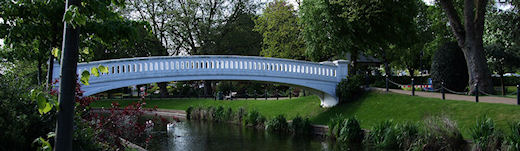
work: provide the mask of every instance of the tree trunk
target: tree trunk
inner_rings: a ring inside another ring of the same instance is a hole
[[[167,86],[167,82],[160,82],[162,83],[157,83],[158,86],[160,91],[160,97],[162,98],[166,98],[168,95]]]
[[[475,86],[478,82],[479,90],[488,93],[493,93],[493,86],[490,75],[489,74],[490,72],[488,67],[486,63],[486,59],[483,52],[483,47],[481,42],[479,47],[478,48],[478,44],[471,44],[474,43],[469,40],[467,40],[466,45],[463,50],[467,63],[469,79],[470,90],[470,94],[476,94]]]
[[[41,80],[41,76],[43,71],[42,70],[42,65],[41,61],[38,61],[37,64],[37,79],[38,85],[42,83]]]
[[[488,0],[464,0],[464,15],[462,21],[458,13],[453,4],[453,0],[439,0],[441,6],[445,11],[449,21],[451,29],[457,40],[459,46],[462,50],[464,54],[468,69],[470,91],[471,95],[476,93],[475,86],[478,82],[479,90],[489,93],[493,93],[493,85],[490,76],[484,53],[483,44],[483,39],[484,23],[486,8]],[[461,23],[464,22],[464,25]]]
[[[68,151],[72,150],[73,135],[74,127],[74,116],[75,92],[77,84],[77,73],[76,75],[78,58],[79,40],[79,27],[73,28],[72,25],[65,22],[64,25],[62,53],[61,56],[61,73],[59,91],[58,100],[59,104],[58,111],[56,115],[55,145],[54,146],[55,151]],[[67,10],[71,5],[80,6],[82,0],[67,0],[66,3],[67,4],[65,10]]]
[[[411,79],[415,78],[414,70],[415,72],[415,70],[411,68],[408,68],[410,76],[410,78],[413,78]],[[416,82],[415,84],[417,84]]]
[[[389,70],[391,70],[389,65],[388,62],[388,60],[387,62],[385,58],[384,62],[385,66],[385,72],[388,77],[392,76],[391,75],[391,71]]]
[[[47,74],[47,89],[50,89],[52,85],[53,81],[53,70],[54,62],[54,58],[52,54],[52,50],[51,53],[49,57],[49,61]]]
[[[502,70],[501,69],[499,73],[501,86],[502,91],[502,95],[504,96],[506,92],[505,85],[504,84],[503,77],[504,71]]]

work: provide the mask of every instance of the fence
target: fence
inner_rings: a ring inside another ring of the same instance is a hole
[[[446,98],[445,93],[448,92],[453,94],[464,95],[470,95],[469,92],[458,92],[447,88],[444,82],[441,82],[441,84],[440,88],[434,89],[433,90],[433,86],[431,90],[427,89],[426,90],[426,91],[431,92],[438,92],[442,93],[442,99],[445,100]],[[479,103],[479,94],[483,94],[489,96],[497,96],[502,97],[504,96],[495,95],[487,93],[483,91],[479,90],[479,86],[477,82],[475,85],[475,91],[479,93],[475,93],[475,102]],[[390,84],[392,84],[399,87],[404,87],[409,85],[405,84],[401,84],[390,80],[387,75],[385,79],[386,83],[385,84],[386,92],[388,92],[390,88]],[[509,94],[505,94],[508,95],[516,95],[517,103],[517,105],[520,105],[520,85],[516,85],[517,91],[513,93]],[[414,78],[410,78],[411,83],[410,83],[412,90],[410,95],[415,96],[415,90],[416,86],[414,82]]]

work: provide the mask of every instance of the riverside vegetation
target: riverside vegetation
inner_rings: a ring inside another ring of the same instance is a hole
[[[298,115],[293,118],[291,122],[287,122],[285,115],[281,114],[276,116],[269,120],[264,116],[260,114],[257,110],[252,110],[248,112],[242,107],[235,112],[230,108],[225,108],[221,106],[215,107],[211,106],[207,107],[202,107],[189,107],[186,111],[186,116],[188,120],[201,120],[219,122],[227,122],[256,128],[265,129],[272,132],[283,132],[297,134],[311,134],[312,128],[309,118],[304,118]]]

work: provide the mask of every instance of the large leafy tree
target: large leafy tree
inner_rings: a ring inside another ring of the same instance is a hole
[[[220,29],[223,30],[210,39],[214,39],[212,43],[207,44],[200,48],[200,54],[226,55],[237,55],[258,56],[260,52],[261,48],[262,38],[261,34],[253,30],[255,26],[254,19],[257,15],[251,14],[239,14],[237,18],[233,22],[228,22]]]
[[[518,53],[518,48],[515,49],[507,48],[500,44],[493,44],[491,45],[487,45],[485,48],[486,53],[487,57],[487,63],[488,63],[491,70],[497,72],[500,78],[500,82],[502,90],[502,95],[505,95],[505,88],[503,76],[506,72],[512,72],[519,68],[518,62],[520,62],[520,56]]]
[[[10,61],[17,60],[35,61],[38,69],[38,83],[41,83],[43,75],[43,71],[42,69],[50,55],[51,49],[60,47],[63,27],[62,18],[63,20],[64,5],[63,1],[50,0],[52,1],[4,1],[0,2],[0,17],[3,20],[0,24],[0,34],[5,41],[4,42],[7,48],[2,51],[2,58],[6,59]]]
[[[445,12],[450,24],[452,31],[455,36],[459,46],[463,51],[466,61],[468,69],[470,89],[470,93],[475,94],[477,92],[474,85],[478,83],[480,90],[487,92],[493,92],[493,85],[490,76],[490,72],[486,63],[486,59],[484,51],[483,39],[485,16],[489,0],[464,0],[462,11],[457,11],[460,6],[452,0],[439,0],[438,2]],[[462,12],[462,14],[458,13]]]
[[[520,36],[519,32],[520,28],[520,15],[518,12],[518,7],[513,7],[512,9],[504,10],[499,9],[496,5],[489,8],[486,15],[485,29],[483,38],[487,60],[489,66],[492,71],[497,73],[500,77],[500,82],[502,89],[502,95],[506,94],[505,93],[505,88],[503,78],[504,73],[509,72],[513,72],[520,68],[519,61],[520,63]]]
[[[133,42],[135,45],[143,42],[136,42],[139,31],[143,28],[141,23],[125,20],[115,11],[115,6],[121,4],[121,1],[102,0],[86,0],[64,17],[64,1],[54,0],[47,1],[4,1],[0,2],[0,18],[2,18],[2,22],[0,22],[0,34],[5,41],[5,45],[6,49],[0,53],[2,57],[10,61],[15,60],[35,61],[38,68],[38,79],[42,79],[43,69],[48,59],[51,65],[54,60],[51,50],[55,50],[61,48],[63,28],[63,21],[74,20],[74,26],[81,26],[80,36],[83,55],[80,61],[88,61],[92,59],[104,59],[102,54],[110,51],[115,52],[118,45],[130,45],[124,42]],[[101,56],[101,58],[93,58],[92,50],[97,50],[99,54],[93,56]],[[51,78],[52,73],[47,75],[49,84],[55,77]],[[127,52],[119,48],[116,53],[123,54]],[[53,72],[52,66],[48,66],[48,74]]]
[[[255,30],[261,33],[263,37],[263,45],[261,53],[262,56],[273,57],[286,58],[304,60],[305,56],[304,52],[305,50],[305,46],[302,35],[301,31],[302,31],[301,27],[298,21],[299,19],[296,11],[291,4],[284,0],[276,0],[269,3],[265,9],[263,10],[263,14],[256,19],[255,22],[256,23]]]
[[[257,55],[258,47],[258,34],[251,31],[253,23],[251,19],[257,8],[257,2],[250,0],[209,0],[205,1],[187,0],[173,0],[169,1],[153,0],[135,0],[127,2],[128,6],[124,10],[127,17],[149,22],[152,28],[153,33],[169,51],[173,55],[185,55],[189,54],[193,55],[202,54],[228,54]],[[161,94],[165,96],[166,88],[166,83],[158,83],[161,90]]]
[[[304,32],[308,55],[314,60],[322,60],[329,59],[333,57],[340,58],[347,52],[351,52],[352,56],[356,57],[361,52],[365,52],[376,56],[387,63],[391,61],[395,50],[409,47],[412,43],[413,36],[407,35],[414,32],[414,18],[417,14],[416,1],[391,1],[369,0],[304,0],[301,7],[302,22],[304,26]],[[354,62],[357,58],[351,58]],[[387,72],[390,71],[387,64]],[[354,66],[357,63],[353,62]]]
[[[337,58],[343,55],[343,52],[349,50],[355,50],[353,49],[348,49],[346,45],[351,43],[351,41],[343,36],[349,36],[348,34],[344,35],[338,34],[340,30],[345,29],[342,19],[339,19],[337,13],[333,10],[329,1],[323,0],[303,0],[301,4],[299,13],[301,18],[300,21],[303,28],[303,35],[306,46],[306,56],[313,61],[323,61]]]
[[[397,54],[393,60],[393,64],[397,67],[403,68],[408,70],[411,77],[414,77],[415,71],[425,69],[430,67],[431,61],[432,51],[427,51],[428,47],[427,43],[431,42],[435,38],[433,34],[435,30],[431,27],[433,23],[430,16],[431,15],[428,9],[433,6],[427,6],[423,1],[417,1],[418,14],[413,18],[414,22],[413,28],[414,32],[409,33],[410,36],[415,38],[410,39],[412,44],[407,47],[397,48]]]

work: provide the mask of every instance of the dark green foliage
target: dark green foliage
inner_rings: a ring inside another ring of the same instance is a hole
[[[503,139],[503,134],[498,130],[496,128],[494,121],[489,118],[484,117],[480,117],[482,118],[478,119],[475,126],[470,128],[470,134],[472,139],[476,146],[477,151],[478,150],[497,150],[501,149],[502,142],[504,138]]]
[[[55,114],[48,114],[40,116],[36,102],[31,100],[28,95],[30,90],[28,83],[23,78],[13,77],[10,75],[0,75],[0,131],[0,150],[36,150],[30,145],[37,137],[42,137],[46,138],[47,133],[54,130],[55,120]]]
[[[270,131],[283,132],[288,132],[289,130],[289,126],[286,119],[284,115],[279,115],[274,118],[270,120],[266,123],[266,129]]]
[[[217,87],[217,91],[220,92],[224,93],[224,95],[228,95],[230,92],[235,91],[236,91],[235,87],[233,86],[233,82],[231,81],[222,81],[218,83]]]
[[[301,60],[305,59],[305,44],[301,33],[302,31],[301,27],[298,22],[299,17],[297,16],[297,12],[293,7],[293,5],[285,1],[281,0],[275,0],[275,1],[268,3],[266,8],[263,10],[263,14],[258,17],[255,21],[255,26],[254,30],[257,31],[263,35],[263,44],[262,51],[259,53],[263,56],[294,59]]]
[[[255,27],[255,22],[252,20],[257,16],[252,13],[238,13],[233,19],[229,18],[231,21],[222,26],[218,31],[216,35],[211,35],[210,40],[213,42],[209,42],[205,45],[200,48],[200,55],[239,55],[254,56],[258,56],[261,49],[262,41],[262,35],[252,29]]]
[[[256,127],[263,126],[264,123],[266,119],[262,115],[261,116],[259,112],[255,110],[251,110],[246,116],[244,120],[244,124],[247,126],[252,126]]]
[[[218,108],[214,108],[212,115],[213,115],[213,121],[220,122],[225,120],[225,111],[223,107],[221,106],[216,107]]]
[[[235,118],[237,119],[235,119],[238,123],[242,123],[242,122],[244,119],[244,117],[246,113],[245,109],[242,107],[240,107],[237,112]]]
[[[186,119],[189,120],[191,119],[191,115],[194,109],[193,106],[191,106],[187,108],[186,111]]]
[[[301,116],[297,115],[297,116],[293,118],[291,124],[290,122],[290,127],[291,131],[295,133],[296,134],[311,134],[313,130],[312,131],[312,126],[309,118],[302,118]]]
[[[234,118],[234,114],[232,108],[228,107],[229,108],[225,109],[223,119],[223,121],[232,121],[234,120],[233,116]]]
[[[364,137],[364,133],[360,126],[359,121],[354,117],[344,119],[339,116],[330,121],[329,124],[329,135],[344,144],[351,145],[360,145]]]
[[[337,86],[336,89],[336,94],[339,98],[341,103],[349,102],[353,101],[358,98],[364,93],[364,89],[360,86],[364,85],[364,77],[361,75],[355,75],[342,80]]]
[[[467,142],[464,140],[462,135],[458,129],[456,123],[446,117],[428,117],[424,122],[424,133],[420,140],[419,139],[418,145],[420,150],[463,150],[467,148]]]
[[[399,145],[399,148],[405,150],[411,150],[416,144],[420,136],[419,131],[419,127],[417,124],[409,123],[403,123],[405,124],[400,124],[396,125],[397,129],[399,133],[397,136],[397,140]]]
[[[443,45],[434,55],[431,68],[431,74],[434,84],[434,88],[440,88],[441,82],[444,82],[447,88],[456,91],[464,91],[468,85],[468,71],[464,55],[462,51],[456,42],[448,42]]]
[[[509,124],[511,132],[508,136],[507,135],[506,142],[508,150],[520,151],[520,121],[517,122],[511,123]]]
[[[398,149],[399,147],[399,143],[397,139],[397,137],[399,134],[399,132],[394,123],[390,120],[391,121],[385,121],[380,123],[372,128],[365,139],[365,144],[366,144],[377,147],[377,148],[392,149]]]

